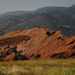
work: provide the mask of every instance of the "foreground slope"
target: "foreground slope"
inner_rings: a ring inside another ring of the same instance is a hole
[[[39,60],[35,61],[37,60],[29,61],[23,61],[9,62],[10,63],[6,62],[0,62],[0,75],[75,75],[75,60],[74,60],[68,59],[70,60]]]

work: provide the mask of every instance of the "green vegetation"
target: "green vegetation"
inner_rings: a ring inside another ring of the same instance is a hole
[[[71,59],[67,60],[63,60],[59,59],[61,60],[37,60],[23,61],[18,61],[4,62],[0,62],[0,75],[75,75],[75,60]]]

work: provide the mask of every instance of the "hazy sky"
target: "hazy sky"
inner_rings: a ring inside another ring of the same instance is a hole
[[[3,13],[9,11],[22,10],[33,10],[37,8],[48,6],[72,6],[70,5],[75,4],[75,0],[0,0],[0,13]]]

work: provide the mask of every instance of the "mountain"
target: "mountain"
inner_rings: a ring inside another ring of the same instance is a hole
[[[0,60],[2,61],[17,60],[24,60],[39,59],[43,59],[58,58],[62,59],[66,58],[64,59],[69,58],[75,58],[75,36],[69,36],[71,37],[63,36],[64,35],[60,32],[62,31],[49,31],[49,29],[47,28],[39,27],[41,28],[35,27],[34,28],[23,30],[14,32],[10,32],[10,33],[3,35],[5,36],[0,37]]]
[[[75,12],[74,8],[75,10],[75,5],[74,5],[70,7],[48,7],[40,8],[34,11],[20,11],[8,12],[4,14],[1,14],[0,17],[0,35],[2,35],[8,32],[19,30],[31,28],[37,26],[43,27],[41,26],[48,27],[50,29],[59,30],[57,29],[64,31],[62,32],[66,35],[70,35],[75,34]]]

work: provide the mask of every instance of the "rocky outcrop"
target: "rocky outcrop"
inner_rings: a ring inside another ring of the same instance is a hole
[[[75,56],[75,36],[73,36],[67,37],[62,35],[60,31],[49,31],[48,28],[42,28],[36,27],[31,29],[18,31],[14,32],[11,32],[5,35],[0,37],[0,60],[24,60],[37,59],[41,59],[39,58],[43,59],[58,58],[74,58]]]

